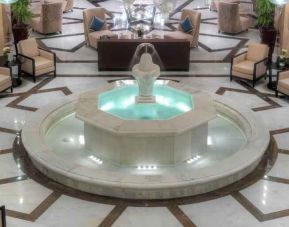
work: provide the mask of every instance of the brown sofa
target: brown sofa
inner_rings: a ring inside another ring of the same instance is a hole
[[[13,91],[12,80],[10,68],[2,67],[0,67],[0,92],[4,91],[8,89],[10,89],[12,93]]]
[[[248,45],[248,49],[246,52],[239,54],[232,58],[231,63],[230,80],[232,81],[233,77],[238,79],[251,81],[253,86],[254,87],[257,80],[267,75],[267,62],[269,50],[269,48],[267,45],[258,43],[253,43]]]
[[[275,92],[277,98],[279,92],[288,96],[289,96],[289,70],[285,70],[287,71],[282,71],[278,72],[277,76],[276,85],[276,90]]]
[[[56,2],[54,3],[45,3],[41,5],[41,10],[40,17],[36,17],[31,19],[31,25],[33,30],[43,34],[49,34],[53,33],[62,32],[62,19],[63,11],[62,6],[63,8],[63,3],[61,2]]]
[[[97,48],[97,43],[101,36],[107,36],[112,38],[116,38],[119,36],[118,35],[110,31],[107,26],[105,14],[105,9],[101,7],[97,7],[95,8],[87,9],[83,11],[83,19],[84,29],[86,44],[94,48]],[[92,20],[94,16],[95,16],[105,21],[104,25],[100,31],[91,31],[90,29],[90,25]]]
[[[20,71],[29,75],[33,76],[33,81],[36,82],[36,77],[39,76],[46,74],[53,73],[54,77],[56,77],[56,57],[55,53],[39,48],[37,42],[35,38],[28,38],[30,39],[23,40],[18,43],[18,56],[20,57],[21,61]]]
[[[219,2],[218,19],[218,28],[219,32],[223,32],[231,34],[236,34],[248,30],[250,26],[250,22],[249,18],[243,17],[240,16],[239,9],[239,4],[235,3],[233,3]]]
[[[201,18],[201,12],[185,9],[183,11],[182,9],[181,20],[181,21],[185,19],[187,17],[189,17],[191,22],[193,26],[193,29],[191,33],[190,34],[183,32],[180,26],[179,26],[177,31],[175,31],[165,34],[164,37],[166,39],[181,39],[190,41],[190,46],[193,47],[197,47],[198,45],[199,34]]]

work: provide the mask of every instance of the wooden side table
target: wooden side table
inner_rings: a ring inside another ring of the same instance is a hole
[[[273,69],[277,71],[277,73],[280,71],[287,70],[289,69],[289,65],[284,65],[284,67],[280,67],[279,62],[279,57],[278,57],[276,62],[272,62],[269,66],[269,83],[267,84],[267,88],[274,91],[276,90],[276,80],[273,80],[273,72],[272,74]]]

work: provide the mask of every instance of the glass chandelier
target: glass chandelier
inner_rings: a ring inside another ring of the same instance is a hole
[[[276,5],[284,5],[288,3],[289,3],[289,0],[270,0],[270,2]]]
[[[0,4],[12,4],[18,1],[16,0],[0,0]]]

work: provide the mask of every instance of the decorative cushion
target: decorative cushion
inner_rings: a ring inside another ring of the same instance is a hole
[[[188,18],[190,17],[186,17],[183,21],[180,22],[181,29],[186,33],[191,33],[193,29],[193,27],[190,19]]]
[[[91,22],[90,26],[90,30],[95,31],[100,31],[104,25],[105,22],[101,19],[95,16],[94,16]]]

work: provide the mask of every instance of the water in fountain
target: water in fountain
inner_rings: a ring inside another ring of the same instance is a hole
[[[143,43],[139,45],[138,45],[132,59],[130,63],[130,65],[129,69],[132,70],[133,66],[140,63],[141,57],[144,53],[149,53],[152,58],[152,62],[160,67],[161,72],[164,68],[162,61],[153,44],[149,43]]]

